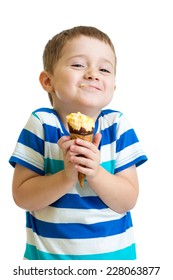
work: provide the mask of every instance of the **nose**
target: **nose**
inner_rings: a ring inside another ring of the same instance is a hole
[[[85,72],[85,79],[95,80],[99,80],[99,76],[97,71],[96,70],[96,69],[91,68],[89,69]]]

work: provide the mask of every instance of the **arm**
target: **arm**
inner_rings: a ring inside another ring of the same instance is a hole
[[[75,166],[78,171],[84,173],[88,182],[91,187],[97,194],[101,198],[103,202],[113,210],[119,213],[123,213],[133,208],[137,200],[138,194],[138,181],[137,174],[135,166],[130,167],[114,175],[109,173],[103,168],[99,165],[100,159],[99,152],[97,148],[99,144],[101,137],[98,133],[94,139],[93,143],[88,142],[77,139],[76,142],[77,145],[71,145],[70,149],[80,155],[82,154],[85,157],[77,157],[72,154],[71,161],[75,163]]]
[[[99,168],[97,175],[96,177],[88,180],[88,181],[90,185],[102,200],[107,205],[113,210],[119,213],[123,213],[132,209],[135,205],[137,200],[138,194],[138,181],[137,176],[136,169],[135,165],[120,172],[115,175],[113,175],[107,172],[104,168],[100,167]]]
[[[59,198],[63,196],[72,186],[72,182],[67,179],[63,170],[55,174],[48,176],[41,176],[34,172],[16,163],[15,171],[14,172],[12,188],[13,196],[15,203],[20,207],[29,211],[38,210],[47,206],[55,201]]]
[[[61,171],[49,176],[42,176],[16,163],[15,171],[14,172],[12,188],[13,196],[15,203],[20,207],[29,210],[29,211],[38,210],[45,207],[49,205],[61,197],[69,191],[78,180],[78,174],[74,164],[69,161],[69,148],[74,141],[70,140],[70,136],[66,136],[60,139],[59,144],[63,152],[64,158],[64,164],[65,168]]]

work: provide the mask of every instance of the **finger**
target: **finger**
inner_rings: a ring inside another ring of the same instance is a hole
[[[73,162],[74,163],[76,168],[78,169],[79,167],[79,170],[81,166],[82,167],[85,169],[92,169],[94,168],[94,164],[93,161],[84,157],[72,156],[71,158],[71,162]]]
[[[99,133],[97,133],[94,137],[93,142],[91,142],[80,139],[79,138],[75,140],[75,142],[78,146],[82,146],[91,150],[94,152],[95,152],[99,149],[97,149],[99,145],[102,135]]]
[[[74,151],[73,150],[71,147],[71,145],[68,151],[68,155],[71,157],[72,156],[79,156],[79,153]]]
[[[70,140],[70,136],[63,136],[58,140],[58,144],[60,148],[62,148],[64,143]]]
[[[97,133],[94,137],[93,142],[94,145],[98,148],[99,145],[102,137],[102,134],[101,133]]]
[[[82,161],[78,162],[74,160],[73,162],[75,165],[75,169],[76,167],[77,171],[82,173],[86,175],[91,175],[94,171],[96,168],[95,164],[93,164],[95,163],[87,159],[83,159]]]
[[[86,141],[84,142],[86,145],[87,146],[75,145],[71,145],[70,150],[72,152],[76,154],[77,155],[83,156],[88,158],[92,158],[94,156],[92,155],[96,153],[96,151],[94,151],[93,146],[96,149],[94,145],[91,143],[87,143],[87,144],[85,143]]]

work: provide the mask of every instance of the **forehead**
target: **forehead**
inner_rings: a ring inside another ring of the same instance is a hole
[[[61,52],[61,57],[64,56],[69,57],[74,56],[81,55],[100,56],[104,57],[112,61],[115,61],[115,55],[112,49],[109,44],[96,38],[81,35],[72,39],[71,39],[66,43]]]

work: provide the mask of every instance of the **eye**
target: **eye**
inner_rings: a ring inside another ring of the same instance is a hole
[[[83,68],[84,66],[82,64],[76,63],[77,64],[72,64],[72,67],[79,68]]]
[[[101,67],[100,71],[106,73],[111,73],[108,69],[102,68]]]

